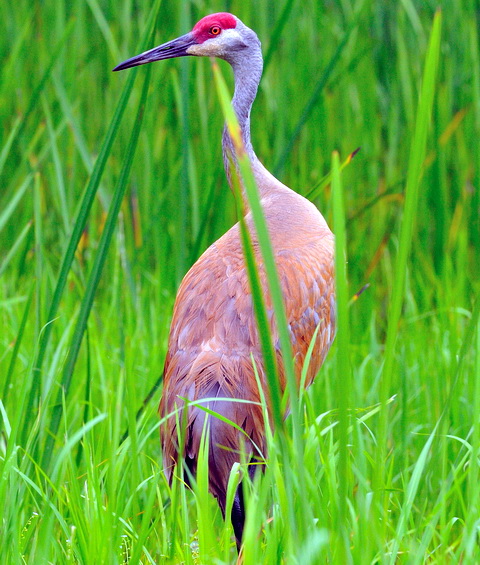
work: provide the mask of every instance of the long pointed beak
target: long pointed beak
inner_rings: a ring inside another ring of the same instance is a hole
[[[198,43],[191,32],[180,37],[133,57],[121,63],[114,68],[113,71],[120,71],[132,67],[149,63],[160,60],[184,56],[189,55],[188,48]]]

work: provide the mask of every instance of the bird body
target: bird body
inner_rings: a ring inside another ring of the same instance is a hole
[[[180,286],[175,303],[164,373],[164,390],[160,407],[161,415],[173,414],[183,398],[196,401],[206,398],[235,398],[260,403],[260,397],[251,360],[252,354],[266,393],[266,385],[260,344],[241,244],[239,225],[236,224],[204,253],[188,272]],[[321,325],[308,371],[306,385],[310,384],[318,371],[333,338],[331,314],[333,303],[333,267],[330,261],[332,238],[326,225],[320,220],[318,211],[307,201],[301,202],[287,194],[268,196],[262,203],[272,243],[283,294],[295,358],[296,377],[299,382],[304,359],[316,328]],[[226,488],[231,467],[239,458],[238,452],[245,437],[229,424],[211,418],[209,431],[211,444],[210,473],[215,482],[210,485],[224,511]],[[208,403],[209,408],[239,425],[252,440],[246,451],[265,456],[265,433],[261,407],[257,405],[222,401]],[[186,455],[194,472],[206,412],[199,407],[191,407],[187,424]],[[166,474],[169,479],[177,457],[176,419],[168,419],[162,433]],[[271,330],[276,348],[282,392],[285,386],[280,348],[271,304],[267,301]],[[265,271],[259,258],[260,280],[268,297]],[[246,217],[247,227],[255,234],[250,212]],[[290,236],[291,225],[295,231],[295,239]],[[254,235],[253,247],[259,249]],[[318,229],[311,230],[312,222]]]
[[[188,469],[195,474],[206,414],[199,405],[189,405],[206,399],[203,405],[237,425],[244,433],[219,418],[209,415],[209,486],[225,516],[227,485],[232,465],[239,460],[241,448],[251,457],[263,459],[266,454],[265,425],[252,358],[259,375],[261,386],[269,399],[258,331],[256,325],[251,292],[242,249],[240,226],[236,224],[206,250],[184,277],[176,297],[164,370],[164,386],[159,413],[166,419],[161,428],[164,471],[171,482],[174,467],[182,457]],[[258,188],[277,267],[291,339],[296,379],[299,384],[303,365],[311,341],[318,327],[305,385],[309,386],[320,368],[334,337],[334,309],[333,236],[323,217],[313,204],[281,183],[263,166],[254,153],[250,138],[250,109],[255,98],[262,71],[261,47],[257,35],[232,14],[221,13],[208,16],[199,21],[190,33],[122,63],[115,70],[166,58],[186,55],[222,57],[232,65],[235,78],[235,91],[232,103],[238,119],[244,144]],[[263,264],[251,212],[245,197],[246,210],[245,221],[251,236],[277,358],[281,392],[285,389],[284,367]],[[238,544],[241,540],[245,516],[241,488],[235,497],[232,519]],[[226,173],[231,185],[232,167],[238,167],[232,140],[226,128],[223,134],[223,150]],[[181,454],[178,425],[186,424]],[[188,413],[183,415],[184,399],[189,399]],[[228,399],[239,399],[247,402],[235,402]]]

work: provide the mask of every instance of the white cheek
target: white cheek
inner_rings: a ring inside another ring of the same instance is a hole
[[[233,29],[226,29],[218,37],[207,39],[204,43],[193,45],[186,50],[188,55],[200,56],[223,57],[230,49],[232,47],[241,40],[237,30]]]
[[[219,51],[218,45],[215,44],[215,42],[208,41],[198,45],[194,45],[188,48],[186,51],[188,55],[201,56],[216,56]]]

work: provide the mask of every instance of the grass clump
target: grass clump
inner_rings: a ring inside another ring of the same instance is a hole
[[[181,35],[197,17],[228,8],[259,33],[269,60],[252,117],[254,146],[269,170],[279,169],[281,180],[302,194],[311,194],[337,235],[337,282],[340,334],[324,366],[308,393],[300,395],[280,434],[270,434],[266,472],[245,487],[249,514],[245,531],[245,563],[293,563],[478,562],[480,355],[478,252],[480,244],[480,161],[476,150],[480,127],[480,88],[478,18],[475,2],[439,3],[440,11],[426,3],[293,3],[159,3],[135,7],[130,3],[48,1],[37,6],[21,1],[1,4],[0,161],[0,518],[1,563],[230,563],[236,560],[230,525],[223,523],[215,501],[206,493],[204,468],[194,494],[179,481],[166,485],[158,438],[157,390],[137,421],[137,410],[161,375],[172,306],[179,280],[196,257],[238,218],[234,198],[226,187],[219,143],[223,119],[208,61],[188,59],[155,65],[119,77],[110,71],[120,60],[138,52],[137,39],[146,47]],[[241,464],[231,477],[230,496],[242,471]],[[345,167],[346,160],[360,146],[362,151]],[[229,71],[218,64],[231,87]]]

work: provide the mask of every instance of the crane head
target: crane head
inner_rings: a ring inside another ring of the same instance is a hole
[[[112,71],[117,71],[160,60],[185,56],[209,56],[221,58],[233,63],[238,53],[246,49],[252,44],[261,45],[255,33],[247,27],[235,16],[229,13],[222,12],[206,16],[199,21],[189,33],[131,58],[116,66]]]

